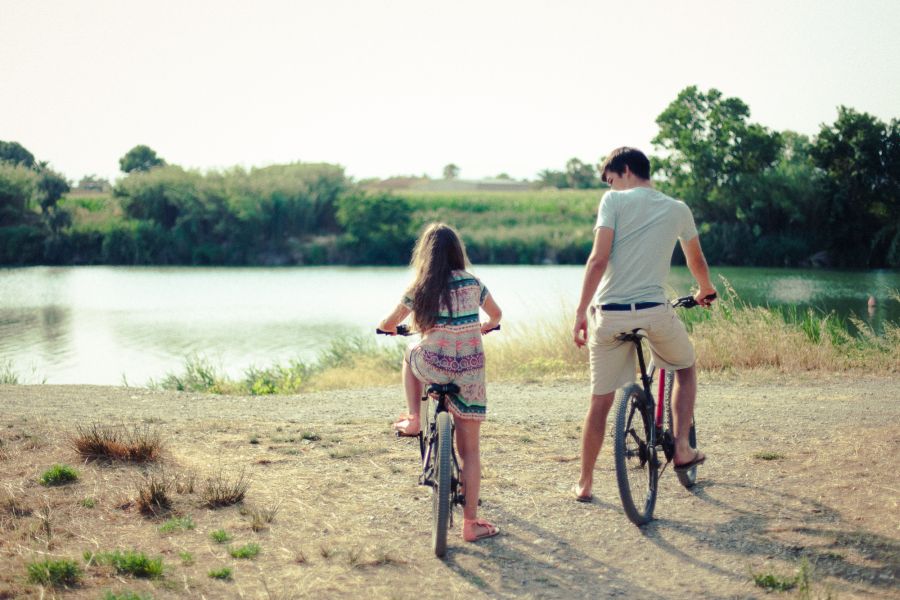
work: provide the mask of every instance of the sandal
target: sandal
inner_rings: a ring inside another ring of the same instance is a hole
[[[500,533],[500,528],[483,519],[464,519],[463,532],[463,537],[466,542],[475,542],[496,536]],[[473,536],[466,536],[466,526],[470,524],[484,529],[481,532]]]
[[[679,465],[674,463],[674,470],[677,472],[685,472],[705,462],[706,456],[699,451],[700,450],[695,450],[693,457],[690,461]]]
[[[397,421],[394,422],[392,426],[398,437],[419,437],[421,430],[419,424],[419,417],[416,415],[404,414],[399,417]]]

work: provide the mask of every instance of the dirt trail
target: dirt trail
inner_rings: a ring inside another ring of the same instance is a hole
[[[865,598],[900,597],[900,490],[895,459],[900,449],[900,381],[840,376],[794,380],[762,373],[701,382],[697,415],[701,445],[710,457],[693,492],[682,489],[671,472],[664,473],[654,522],[639,530],[625,519],[618,498],[609,442],[600,456],[593,504],[574,503],[570,490],[578,471],[580,425],[586,405],[586,383],[498,384],[489,387],[489,420],[483,428],[483,515],[504,528],[499,539],[464,545],[456,525],[445,562],[429,556],[430,496],[416,484],[416,452],[412,441],[391,437],[387,423],[402,408],[398,387],[274,397],[232,397],[93,386],[0,386],[0,501],[10,497],[33,513],[11,514],[8,500],[0,509],[0,597],[40,597],[40,589],[25,582],[25,563],[47,556],[80,559],[83,551],[133,547],[166,559],[166,577],[154,582],[125,579],[96,568],[87,568],[83,584],[62,597],[97,598],[104,590],[146,592],[157,598],[292,598],[297,597],[448,598],[582,598],[656,596],[662,598],[763,598],[768,593],[754,584],[750,572],[790,576],[804,560],[812,567],[812,597]],[[67,442],[77,423],[150,423],[163,434],[166,448],[165,470],[198,476],[246,469],[253,481],[242,512],[237,506],[215,511],[201,508],[197,493],[174,496],[173,514],[191,515],[196,528],[176,534],[159,533],[159,520],[146,519],[126,505],[140,478],[140,467],[82,464]],[[42,470],[57,461],[81,466],[79,483],[51,490],[35,483]],[[233,544],[258,543],[263,550],[254,561],[234,559],[208,535],[221,527],[234,534]],[[40,505],[53,506],[56,530],[50,545],[36,533]],[[259,532],[252,529],[247,508],[279,505],[276,519]],[[206,573],[225,564],[235,569],[233,582],[212,581]],[[92,510],[80,505],[84,497],[97,500]]]

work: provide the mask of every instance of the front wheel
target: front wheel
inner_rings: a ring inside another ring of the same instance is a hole
[[[614,441],[614,448],[616,475],[621,500],[626,514],[633,523],[639,526],[651,521],[656,499],[658,475],[660,466],[657,454],[652,404],[643,389],[634,383],[619,390],[616,396],[617,411]]]
[[[450,415],[446,412],[440,412],[436,419],[436,437],[434,450],[435,454],[434,459],[435,468],[434,485],[432,489],[433,511],[432,542],[433,549],[437,557],[443,557],[446,551],[452,496],[451,482],[452,478],[452,431]]]

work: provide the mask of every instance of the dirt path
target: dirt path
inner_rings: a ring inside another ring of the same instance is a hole
[[[98,598],[106,590],[130,590],[160,598],[292,598],[296,597],[449,598],[579,598],[656,596],[662,598],[752,598],[768,596],[749,573],[792,576],[804,561],[811,566],[812,597],[865,598],[900,597],[900,490],[895,459],[900,448],[900,381],[840,376],[794,380],[759,374],[701,382],[698,415],[700,442],[710,458],[693,493],[682,489],[671,472],[664,473],[654,522],[640,530],[625,520],[617,493],[609,443],[601,453],[593,504],[574,503],[569,490],[577,475],[580,425],[587,402],[584,382],[491,386],[489,420],[483,430],[484,481],[482,514],[501,525],[503,536],[485,543],[463,544],[456,525],[445,562],[429,556],[430,495],[416,484],[415,442],[391,437],[387,424],[401,406],[398,388],[356,390],[285,397],[245,398],[92,386],[0,386],[0,597],[40,597],[40,588],[25,582],[26,563],[49,557],[79,559],[85,550],[137,549],[165,557],[166,576],[156,581],[132,580],[89,566],[80,587],[61,594],[68,598]],[[164,435],[166,472],[204,477],[245,469],[253,481],[243,508],[204,509],[196,493],[173,494],[173,514],[191,517],[195,528],[177,533],[159,533],[160,520],[145,519],[128,503],[142,477],[140,467],[82,464],[67,442],[77,423],[149,423]],[[77,465],[82,475],[75,485],[48,489],[35,483],[43,470],[57,461]],[[219,528],[234,535],[231,544],[258,543],[262,552],[253,560],[234,559],[208,535]],[[279,507],[274,521],[256,532],[252,527],[253,509]],[[225,565],[234,569],[232,582],[210,580],[208,571]],[[41,534],[43,505],[52,507],[53,538]]]

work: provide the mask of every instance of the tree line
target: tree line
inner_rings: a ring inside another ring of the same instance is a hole
[[[113,185],[113,206],[106,218],[97,222],[73,220],[67,180],[16,142],[0,142],[0,264],[401,264],[406,261],[416,231],[423,219],[441,216],[423,208],[428,199],[412,202],[401,194],[364,192],[337,165],[300,163],[202,173],[167,163],[147,146],[136,146],[119,160],[124,176]],[[655,121],[659,127],[651,157],[656,186],[692,206],[709,260],[716,264],[776,266],[900,267],[900,124],[896,118],[887,123],[851,108],[839,107],[836,120],[811,137],[789,131],[777,132],[750,121],[750,109],[741,99],[693,86],[683,89]],[[545,170],[538,174],[538,185],[557,189],[594,190],[604,187],[594,166],[573,157],[562,171]],[[522,244],[522,236],[508,235],[490,241],[477,236],[473,256],[510,257],[540,262],[539,252],[500,248],[504,244]],[[553,259],[581,263],[590,249],[585,239],[562,254],[556,251]],[[498,228],[516,228],[506,210]],[[590,216],[571,211],[574,226]],[[492,218],[483,202],[471,206]]]

